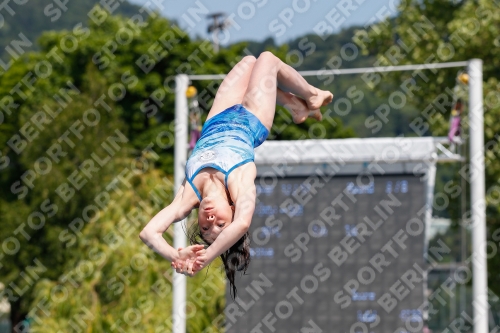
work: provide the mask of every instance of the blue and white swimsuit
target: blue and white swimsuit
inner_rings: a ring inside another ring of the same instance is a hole
[[[268,129],[263,125],[257,117],[240,104],[237,104],[208,119],[203,126],[200,139],[197,142],[186,164],[186,178],[201,202],[201,195],[192,181],[201,170],[207,167],[213,168],[225,174],[225,185],[227,190],[227,180],[230,173],[236,168],[246,163],[254,161],[254,149],[263,143],[267,137],[269,133]]]

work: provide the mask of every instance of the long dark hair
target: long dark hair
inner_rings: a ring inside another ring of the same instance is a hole
[[[237,294],[237,289],[235,283],[235,275],[236,271],[242,271],[244,275],[250,263],[250,239],[249,234],[247,231],[238,241],[225,252],[220,255],[220,257],[224,265],[226,276],[230,284],[230,293],[234,301]],[[199,244],[208,246],[212,243],[210,243],[204,239],[197,222],[193,223],[188,232],[188,237],[191,245]]]

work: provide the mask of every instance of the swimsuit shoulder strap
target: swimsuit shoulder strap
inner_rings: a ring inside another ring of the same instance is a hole
[[[242,165],[247,163],[255,161],[252,159],[246,159],[236,164],[232,167],[226,172],[225,173],[225,179],[224,181],[226,189],[229,190],[227,186],[228,181],[228,177],[231,172],[238,167]]]
[[[202,199],[201,195],[198,190],[194,184],[192,180],[194,179],[190,179],[186,174],[186,179],[191,186],[198,198],[201,203]]]

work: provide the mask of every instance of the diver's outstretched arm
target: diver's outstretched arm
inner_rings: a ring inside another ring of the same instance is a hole
[[[152,218],[140,233],[139,237],[145,243],[164,258],[171,262],[182,259],[192,258],[196,252],[203,249],[203,245],[197,246],[191,246],[181,250],[177,250],[170,246],[163,237],[163,233],[168,229],[170,225],[174,222],[180,221],[187,217],[194,207],[184,198],[183,201],[184,186],[185,182],[184,182],[173,201],[170,205],[164,208]]]

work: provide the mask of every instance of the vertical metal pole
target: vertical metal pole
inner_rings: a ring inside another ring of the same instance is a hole
[[[470,135],[470,151],[471,207],[472,229],[472,243],[473,299],[474,323],[474,333],[481,333],[488,332],[488,311],[489,313],[488,297],[486,247],[486,227],[485,204],[485,175],[484,152],[483,87],[482,60],[480,59],[471,59],[468,66],[469,80],[469,113]]]
[[[175,193],[180,188],[185,176],[185,165],[187,158],[188,128],[188,106],[186,92],[189,81],[187,74],[176,75],[175,120],[175,136],[174,159],[174,179]],[[172,333],[186,333],[186,276],[173,271],[173,292]],[[174,224],[174,248],[186,247],[186,236],[182,227],[183,221]]]
[[[468,180],[462,174],[461,181],[461,210],[460,214],[461,236],[461,266],[466,266],[467,254],[467,228],[466,224],[465,219],[467,208],[467,198],[466,185]],[[466,306],[467,302],[466,297],[466,283],[464,282],[460,284],[460,313],[467,311]],[[461,154],[463,157],[467,156],[466,148],[466,141],[462,144]],[[460,164],[462,170],[465,170],[466,164],[465,158]],[[468,137],[463,132],[462,137]],[[462,130],[466,130],[463,127]]]
[[[435,187],[436,169],[436,165],[437,155],[429,166],[427,171],[426,198],[425,223],[425,231],[424,258],[427,258],[428,254],[428,245],[430,238],[430,232],[432,224],[433,205],[434,191]]]
[[[424,250],[423,257],[427,259],[428,257],[428,246],[430,239],[430,232],[432,224],[433,205],[434,191],[435,187],[436,169],[436,164],[437,156],[433,156],[433,162],[429,166],[427,171],[426,198],[425,223],[425,229]],[[427,301],[428,278],[429,272],[433,268],[428,268],[425,272],[423,287],[423,299]],[[427,308],[424,308],[424,312],[422,313],[424,322],[428,324],[429,318],[429,313]]]

